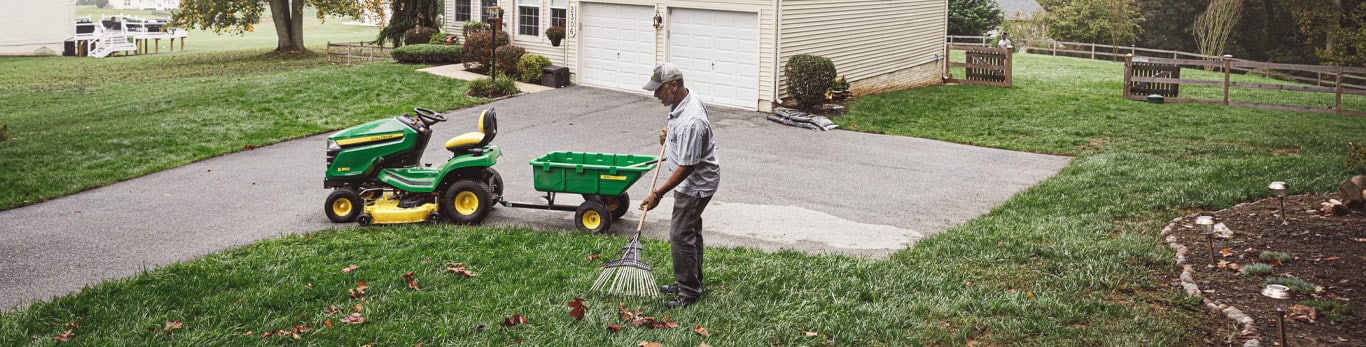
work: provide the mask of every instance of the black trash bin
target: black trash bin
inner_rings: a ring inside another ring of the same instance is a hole
[[[569,71],[567,67],[555,66],[549,66],[542,69],[542,85],[547,87],[558,88],[568,86],[569,82]]]

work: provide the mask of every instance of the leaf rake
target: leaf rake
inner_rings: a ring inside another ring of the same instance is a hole
[[[653,298],[659,295],[658,283],[653,275],[651,266],[645,262],[643,255],[643,247],[639,240],[648,210],[643,210],[642,215],[633,239],[622,248],[619,258],[608,262],[602,267],[602,272],[589,291],[603,291],[612,294]],[[663,165],[658,165],[651,183],[652,194]],[[661,146],[659,161],[662,164],[665,146]]]

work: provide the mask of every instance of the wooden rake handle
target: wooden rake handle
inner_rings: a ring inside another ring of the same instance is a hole
[[[659,175],[662,170],[663,156],[667,145],[662,144],[658,158],[660,165],[657,165],[651,185],[650,190],[651,196],[654,193]],[[643,225],[649,210],[647,209],[642,209],[642,216],[638,225],[636,238],[638,237],[643,229]]]

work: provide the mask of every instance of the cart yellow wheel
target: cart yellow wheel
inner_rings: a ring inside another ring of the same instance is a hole
[[[492,206],[487,202],[490,198],[489,193],[485,185],[475,180],[463,179],[452,184],[446,189],[439,203],[440,210],[451,220],[460,224],[478,224],[486,217]]]
[[[610,212],[613,220],[619,219],[629,211],[631,201],[627,192],[622,192],[620,195],[607,197],[603,198],[605,205]]]
[[[610,212],[603,203],[595,200],[588,200],[579,206],[575,214],[575,220],[576,228],[587,231],[591,233],[605,233],[609,231],[611,226]]]

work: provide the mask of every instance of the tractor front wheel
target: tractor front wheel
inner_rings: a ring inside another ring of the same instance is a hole
[[[450,219],[456,223],[468,225],[479,224],[487,215],[492,207],[490,203],[490,195],[485,185],[475,180],[463,179],[450,185],[442,196],[439,205],[440,210]]]
[[[324,208],[327,216],[333,223],[347,223],[355,221],[362,213],[364,209],[364,203],[360,195],[354,190],[350,188],[341,188],[333,191],[326,199]]]

